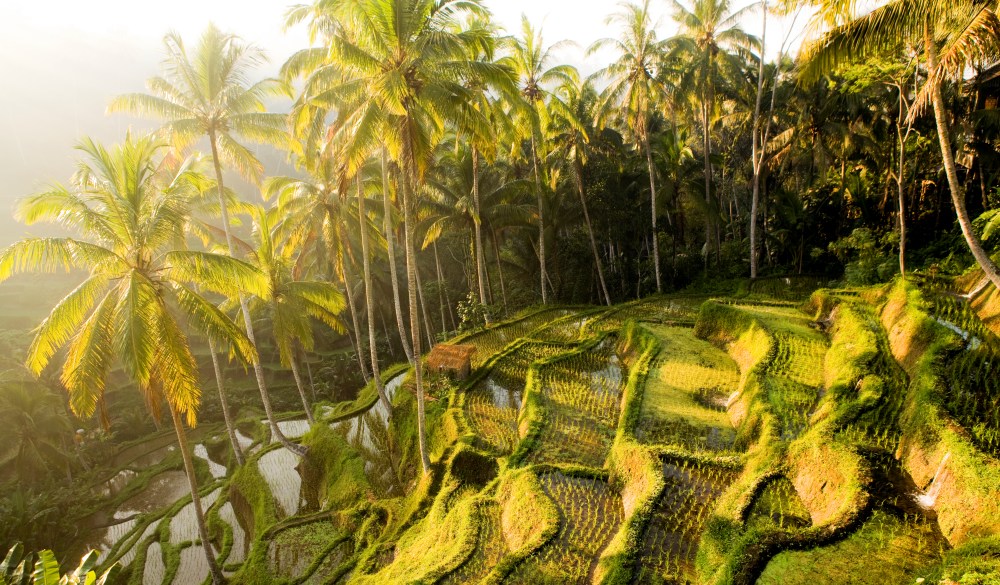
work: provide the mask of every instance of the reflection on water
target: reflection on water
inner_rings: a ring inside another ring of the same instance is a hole
[[[343,434],[350,445],[360,453],[365,462],[365,473],[369,481],[382,497],[388,497],[402,494],[404,483],[402,468],[402,458],[395,430],[389,423],[390,413],[383,401],[378,400],[373,407],[363,414],[346,420],[331,424],[331,428]],[[384,387],[390,402],[393,400],[406,375],[404,372],[391,379]]]
[[[498,382],[491,376],[485,379],[484,383],[487,391],[492,394],[494,405],[498,408],[519,410],[522,402],[522,390],[511,390]]]

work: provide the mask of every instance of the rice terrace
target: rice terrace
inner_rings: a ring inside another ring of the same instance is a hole
[[[634,0],[566,5],[560,0],[321,0],[291,7],[181,0],[158,17],[104,0],[49,8],[0,7],[0,45],[25,80],[9,91],[23,98],[0,129],[0,198],[12,211],[0,236],[0,516],[0,585],[443,584],[1000,585],[1000,185],[1000,23],[993,4],[969,0],[882,0],[873,3],[700,0]],[[80,74],[99,81],[103,118],[78,117],[73,153],[63,166],[47,138],[71,131],[32,115],[42,108],[81,110],[96,85],[78,83]],[[207,18],[219,15],[285,35],[252,43]],[[156,19],[158,68],[129,71],[148,56],[139,35]],[[96,46],[122,62],[104,77],[86,72]],[[73,55],[79,71],[32,48],[49,41]],[[541,23],[573,38],[549,42]],[[271,62],[264,48],[296,47]]]

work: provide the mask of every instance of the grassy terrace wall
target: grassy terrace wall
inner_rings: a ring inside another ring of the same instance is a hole
[[[739,392],[730,400],[730,415],[739,428],[739,439],[747,448],[743,473],[719,499],[699,546],[698,567],[703,583],[753,583],[772,557],[782,550],[813,547],[834,541],[859,526],[868,510],[871,473],[854,445],[837,437],[836,432],[846,421],[834,413],[850,411],[848,403],[856,398],[844,389],[854,386],[877,347],[873,337],[858,339],[847,324],[834,329],[831,348],[824,366],[827,390],[804,432],[793,438],[784,437],[775,410],[782,388],[776,385],[772,371],[778,349],[778,341],[767,323],[749,310],[710,301],[702,307],[695,333],[727,349],[742,370]],[[750,521],[754,503],[773,482],[787,476],[811,517],[811,527],[789,528]],[[847,346],[861,349],[856,355],[847,350]]]
[[[959,546],[976,539],[1000,534],[1000,462],[976,449],[965,430],[955,423],[942,406],[938,388],[947,382],[940,375],[941,359],[962,346],[958,336],[935,322],[925,311],[921,293],[911,284],[899,282],[889,291],[880,315],[881,321],[888,333],[892,353],[910,377],[901,423],[903,434],[898,454],[919,487],[926,488],[934,481],[934,490],[939,490],[934,505],[943,534],[953,546]]]

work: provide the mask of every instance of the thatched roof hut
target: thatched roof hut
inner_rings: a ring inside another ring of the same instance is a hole
[[[476,351],[476,347],[469,345],[460,345],[438,344],[431,351],[427,358],[428,371],[453,374],[458,379],[464,379],[468,377],[471,371],[471,357]]]

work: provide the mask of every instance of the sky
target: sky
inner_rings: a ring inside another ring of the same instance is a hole
[[[283,31],[283,14],[292,2],[285,0],[52,0],[33,2],[2,0],[0,4],[0,76],[5,80],[0,95],[0,246],[31,231],[8,220],[12,202],[53,182],[65,182],[72,173],[77,155],[72,146],[84,135],[106,142],[120,141],[128,128],[151,129],[153,124],[119,115],[107,116],[104,111],[109,100],[116,95],[144,90],[145,79],[157,74],[162,55],[161,38],[169,31],[177,31],[192,45],[209,21],[263,48],[272,60],[260,75],[274,75],[286,57],[307,45],[306,31],[301,27]],[[606,16],[618,8],[615,0],[485,0],[499,23],[511,33],[519,32],[522,13],[543,29],[546,44],[568,39],[571,43],[554,54],[559,61],[576,65],[584,75],[594,72],[611,58],[605,53],[586,58],[585,49],[597,39],[616,35],[618,31],[605,23]],[[675,33],[667,0],[653,0],[661,38]],[[748,18],[743,27],[750,33],[760,33],[760,14]],[[777,29],[788,28],[786,23],[769,24],[769,38],[778,39]],[[779,41],[769,42],[769,56],[775,56]]]

